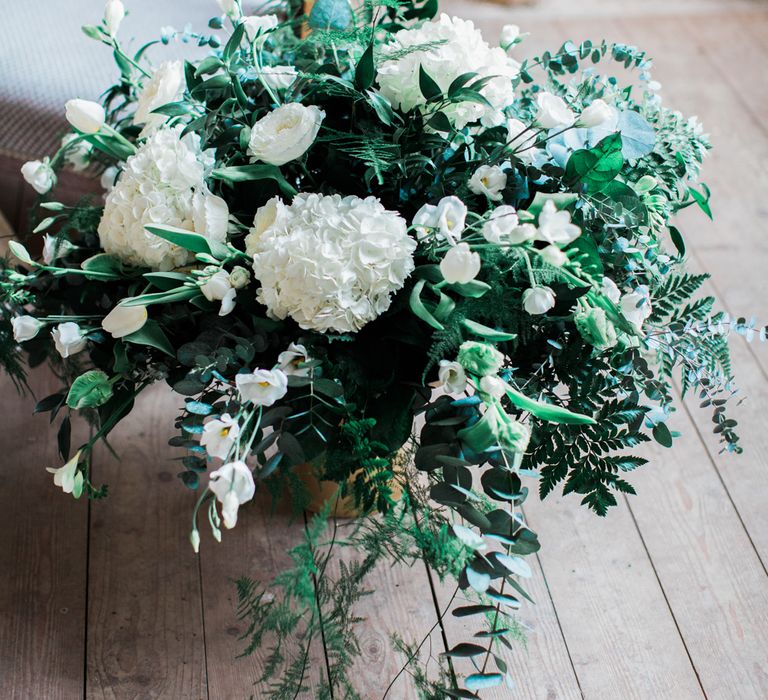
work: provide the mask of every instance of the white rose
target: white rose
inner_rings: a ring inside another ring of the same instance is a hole
[[[13,330],[14,339],[18,342],[24,342],[32,339],[37,336],[41,328],[45,325],[34,317],[27,315],[15,316],[11,321]]]
[[[144,326],[148,317],[147,308],[144,306],[123,306],[117,305],[104,318],[101,324],[103,329],[107,332],[114,338],[121,338],[136,332]]]
[[[229,275],[229,284],[235,289],[242,289],[248,285],[251,277],[249,272],[246,268],[239,266],[235,266]]]
[[[288,375],[306,377],[310,375],[310,368],[304,366],[309,360],[308,353],[304,345],[291,342],[287,349],[279,354],[278,359],[278,367]]]
[[[516,42],[520,35],[520,30],[519,26],[512,24],[507,24],[502,27],[499,44],[505,51],[510,49]]]
[[[438,375],[438,385],[443,387],[448,393],[457,394],[464,392],[467,385],[467,377],[464,367],[459,363],[455,361],[441,360],[439,364]]]
[[[214,493],[217,499],[222,505],[222,517],[225,526],[229,529],[236,527],[239,506],[252,499],[255,493],[255,484],[251,470],[243,461],[237,461],[224,465],[210,474],[209,490]]]
[[[581,229],[577,226],[571,223],[570,213],[566,210],[558,211],[556,206],[553,200],[549,199],[545,203],[539,215],[539,227],[537,239],[553,244],[566,245],[572,242],[581,235]]]
[[[81,172],[90,166],[92,149],[91,145],[77,134],[69,133],[62,137],[61,146],[64,151],[64,161],[76,172]]]
[[[52,335],[56,349],[63,358],[67,358],[82,351],[87,346],[87,341],[82,331],[77,323],[73,322],[64,322],[56,326],[52,331]]]
[[[105,7],[104,14],[104,21],[107,32],[111,37],[115,37],[124,18],[125,14],[125,9],[122,0],[108,0]]]
[[[297,78],[297,72],[296,68],[290,65],[278,65],[274,66],[263,66],[258,72],[259,77],[268,87],[274,90],[283,90],[289,88]]]
[[[252,43],[258,40],[261,44],[266,38],[265,34],[276,28],[279,23],[278,17],[273,14],[265,15],[250,16],[243,19],[242,22],[245,26],[245,32],[248,40]]]
[[[168,117],[161,114],[152,114],[153,110],[180,100],[184,94],[185,86],[184,68],[182,61],[165,61],[157,68],[152,76],[143,86],[138,96],[136,110],[133,117],[134,125],[145,125],[142,135],[146,134],[162,125]]]
[[[547,263],[555,267],[561,267],[568,261],[568,257],[561,249],[554,245],[549,245],[538,251],[541,258]]]
[[[227,458],[231,449],[240,433],[240,427],[236,420],[226,413],[219,418],[208,421],[204,426],[200,441],[201,446],[205,448],[208,455],[223,460]]]
[[[318,133],[325,113],[314,105],[306,106],[296,103],[290,103],[279,107],[257,121],[252,127],[248,151],[251,156],[263,162],[279,166],[299,158],[313,145]]]
[[[634,326],[638,331],[642,331],[643,324],[652,312],[652,306],[650,300],[647,286],[643,285],[638,287],[634,292],[626,294],[621,297],[619,305],[622,313],[626,320]]]
[[[538,109],[536,117],[536,123],[541,127],[547,129],[558,127],[566,127],[572,125],[575,120],[575,116],[562,98],[551,93],[547,92],[538,93],[537,100]]]
[[[222,12],[224,12],[227,16],[232,17],[238,17],[240,14],[240,5],[239,0],[216,0]]]
[[[464,230],[467,212],[467,207],[458,197],[450,196],[440,200],[437,205],[425,204],[414,216],[413,223],[418,238],[423,239],[433,232],[439,240],[446,240],[452,245],[457,244]]]
[[[523,294],[523,306],[527,313],[534,315],[544,314],[555,306],[555,293],[548,287],[538,286],[526,290]]]
[[[474,193],[480,195],[486,195],[491,201],[499,201],[503,198],[501,193],[506,186],[507,182],[507,176],[503,170],[498,165],[481,165],[473,174],[468,183],[468,188]]]
[[[271,370],[259,369],[251,373],[241,373],[236,375],[235,380],[238,391],[243,402],[251,402],[257,405],[270,406],[286,395],[288,388],[288,376],[282,369]]]
[[[603,276],[601,291],[607,298],[615,304],[618,304],[621,296],[621,293],[618,287],[613,280],[606,276]]]
[[[506,385],[504,381],[497,376],[487,375],[481,378],[479,383],[480,389],[483,393],[487,394],[493,398],[498,399],[502,398],[505,394],[506,390]]]
[[[475,279],[480,271],[481,265],[480,257],[477,253],[472,251],[466,242],[461,242],[449,249],[440,263],[439,267],[445,281],[451,284],[458,283],[465,284]]]
[[[594,99],[592,103],[583,110],[576,122],[576,127],[588,128],[592,128],[600,125],[612,118],[614,113],[613,108],[601,99]]]
[[[91,135],[96,133],[104,126],[106,119],[105,109],[98,103],[81,99],[72,99],[66,102],[65,107],[66,118],[70,125],[84,134]]]
[[[42,161],[39,160],[26,162],[21,168],[21,174],[28,184],[29,183],[38,194],[45,194],[51,190],[55,185],[57,180],[55,172],[51,167],[47,158]]]

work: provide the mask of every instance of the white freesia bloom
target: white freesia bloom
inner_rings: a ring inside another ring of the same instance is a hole
[[[408,235],[406,221],[395,212],[386,210],[376,197],[361,199],[354,196],[299,194],[288,207],[276,197],[255,215],[254,226],[246,241],[248,251],[252,253],[254,275],[261,285],[257,293],[258,300],[265,305],[273,318],[282,319],[291,316],[302,328],[325,332],[355,332],[387,310],[393,293],[401,289],[414,267],[413,255],[417,243]]]
[[[522,297],[524,310],[532,315],[538,315],[546,313],[555,306],[555,294],[549,287],[541,286],[538,286],[525,290]]]
[[[229,529],[236,527],[239,506],[252,499],[255,493],[255,484],[251,470],[243,461],[237,461],[225,464],[210,474],[209,489],[213,492],[217,499],[222,505],[222,518],[225,526]]]
[[[538,108],[536,116],[536,123],[541,127],[547,129],[571,126],[574,122],[576,118],[573,112],[567,105],[564,100],[560,97],[548,92],[543,92],[538,94],[536,101]]]
[[[108,0],[105,6],[104,15],[104,21],[107,32],[111,37],[115,37],[124,18],[125,14],[125,9],[122,0]]]
[[[440,240],[444,240],[455,246],[461,237],[464,230],[467,213],[467,207],[458,197],[450,196],[441,199],[437,205],[426,204],[421,207],[414,217],[413,224],[416,230],[417,237],[421,240],[433,234]]]
[[[601,291],[607,298],[615,304],[619,304],[621,293],[617,285],[611,278],[604,276],[602,282],[602,286]]]
[[[463,366],[456,361],[441,360],[439,364],[438,373],[438,386],[443,387],[446,392],[453,394],[459,394],[465,391],[467,384],[467,379],[466,372]]]
[[[638,331],[642,331],[642,328],[645,321],[652,313],[652,306],[650,301],[648,287],[644,285],[638,287],[635,291],[622,296],[619,303],[622,314]]]
[[[303,366],[310,360],[306,347],[302,344],[291,342],[286,350],[281,352],[278,357],[278,367],[288,375],[306,377],[310,375],[310,368]]]
[[[73,133],[69,133],[62,138],[61,145],[64,150],[64,162],[68,164],[75,172],[81,172],[89,166],[91,161],[92,148],[89,143]]]
[[[240,14],[240,5],[239,0],[217,0],[217,3],[222,11],[229,17],[238,17]]]
[[[114,338],[121,338],[136,332],[142,328],[146,323],[148,316],[147,308],[144,306],[123,306],[117,305],[104,318],[101,324],[103,329],[107,332]]]
[[[503,380],[496,376],[491,375],[487,375],[480,378],[479,387],[482,392],[496,399],[500,399],[505,395],[506,389],[506,385]]]
[[[161,114],[152,114],[154,110],[167,104],[179,101],[183,96],[185,88],[184,68],[182,61],[167,61],[160,64],[151,77],[143,86],[138,96],[137,105],[133,118],[134,125],[144,125],[143,136],[162,125],[169,117]]]
[[[232,284],[229,273],[222,269],[218,269],[207,277],[200,285],[200,290],[208,301],[221,301],[219,315],[224,316],[230,313],[235,307],[236,290]]]
[[[185,265],[194,258],[188,251],[146,231],[145,225],[171,226],[198,233],[213,241],[224,242],[227,234],[227,209],[224,200],[210,193],[205,184],[205,176],[214,164],[213,151],[201,151],[199,135],[190,133],[181,138],[182,125],[157,129],[126,162],[117,183],[107,195],[105,208],[98,230],[102,248],[108,253],[130,264],[161,270],[168,270]]]
[[[500,46],[506,51],[510,49],[517,41],[520,36],[520,29],[518,25],[508,24],[502,27],[500,38]]]
[[[52,169],[48,157],[42,161],[37,160],[24,163],[21,169],[21,174],[28,184],[29,183],[38,194],[45,194],[51,190],[55,185],[57,180],[54,170]]]
[[[566,210],[558,211],[556,206],[553,200],[549,199],[545,203],[539,215],[539,229],[537,235],[538,239],[552,244],[567,245],[573,241],[581,235],[581,229],[577,226],[571,223],[570,213]]]
[[[297,103],[290,103],[277,108],[257,121],[252,127],[248,150],[249,155],[263,162],[278,166],[297,159],[303,155],[314,143],[325,115],[324,111],[313,105],[307,106]]]
[[[296,68],[290,65],[277,65],[275,66],[264,66],[258,70],[258,74],[262,81],[270,88],[274,90],[283,90],[289,88],[296,79],[298,74]]]
[[[56,349],[63,358],[67,358],[82,351],[87,346],[87,340],[84,335],[78,324],[74,322],[65,322],[57,325],[51,332]]]
[[[78,451],[65,465],[59,468],[46,468],[46,471],[53,474],[54,484],[62,489],[64,493],[71,493],[75,498],[79,498],[82,493],[84,482],[83,474],[77,470],[81,455],[81,451]]]
[[[11,321],[15,342],[25,342],[36,337],[40,330],[45,324],[30,315],[15,316]]]
[[[241,373],[236,375],[235,382],[242,401],[264,406],[270,406],[286,395],[288,388],[288,375],[281,369],[268,370],[264,369],[258,369],[251,373]]]
[[[490,47],[472,22],[443,14],[437,22],[426,22],[413,28],[401,30],[394,34],[392,41],[382,46],[377,66],[381,93],[397,108],[407,112],[415,108],[428,109],[419,85],[419,70],[421,66],[445,94],[456,77],[468,72],[477,73],[477,78],[490,78],[479,92],[490,104],[466,101],[453,104],[441,109],[458,130],[472,123],[480,122],[485,127],[500,125],[503,121],[503,111],[514,99],[512,80],[519,72],[519,65],[500,47]]]
[[[541,258],[547,263],[555,267],[562,267],[568,260],[567,255],[558,247],[551,244],[538,251]]]
[[[461,242],[450,248],[440,263],[439,267],[444,280],[450,284],[458,283],[465,284],[475,279],[480,271],[481,266],[481,262],[479,254],[472,251],[466,242]]]
[[[104,126],[106,119],[105,109],[99,104],[95,102],[81,99],[72,99],[66,102],[65,107],[66,118],[70,125],[82,133],[90,135],[98,132]]]
[[[603,100],[598,98],[594,100],[591,104],[584,109],[576,122],[576,126],[586,128],[592,128],[598,126],[611,119],[614,114],[614,109]]]
[[[213,419],[207,422],[204,426],[200,441],[201,446],[205,448],[207,453],[212,457],[218,458],[223,460],[227,458],[240,433],[240,427],[236,420],[230,415],[225,413],[219,418]]]
[[[500,201],[502,198],[502,192],[507,183],[507,176],[500,166],[494,165],[481,165],[473,174],[467,183],[470,190],[474,193],[480,195],[486,195],[491,201]]]
[[[257,41],[261,44],[266,38],[265,34],[278,26],[279,22],[278,17],[273,14],[268,15],[262,15],[250,16],[243,18],[242,22],[245,26],[245,32],[248,39],[251,43]]]

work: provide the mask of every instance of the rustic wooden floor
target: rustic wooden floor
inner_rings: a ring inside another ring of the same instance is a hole
[[[259,666],[258,656],[234,660],[241,648],[230,579],[243,574],[266,576],[285,563],[285,548],[298,539],[300,524],[270,521],[260,508],[246,508],[240,523],[218,546],[207,534],[199,557],[194,556],[186,541],[194,496],[178,484],[166,410],[180,401],[160,390],[143,401],[113,440],[122,461],[100,454],[96,478],[110,483],[109,502],[74,502],[54,488],[44,467],[58,464],[45,417],[29,418],[34,401],[18,398],[6,379],[0,380],[2,420],[0,508],[0,699],[94,698],[264,698],[254,683]],[[768,429],[768,346],[751,346],[734,337],[733,354],[738,376],[750,397],[739,412],[745,456],[720,456],[706,417],[690,401],[675,415],[674,426],[684,434],[675,452],[651,447],[652,463],[632,476],[639,495],[621,504],[607,519],[597,519],[569,498],[527,504],[526,514],[543,543],[531,589],[538,604],[524,608],[520,618],[532,628],[527,649],[519,646],[510,658],[520,698],[765,700],[768,696]],[[651,54],[668,103],[701,117],[716,145],[704,172],[713,192],[714,224],[692,211],[681,218],[693,266],[713,272],[712,288],[731,314],[757,314],[765,323],[768,286],[768,127],[768,6],[736,1],[643,3],[638,13],[629,5],[590,0],[586,14],[561,0],[542,0],[542,9],[519,9],[451,2],[447,10],[475,18],[490,38],[509,20],[532,32],[527,49],[556,48],[564,39],[607,38],[641,46]],[[387,637],[394,628],[416,634],[434,624],[434,610],[420,607],[408,593],[426,585],[424,570],[384,570],[375,581],[379,592],[361,607],[364,660],[359,669],[360,694],[377,699],[398,667]],[[388,697],[398,700],[414,697],[402,677]],[[317,648],[312,659],[313,679],[324,674],[323,649]],[[33,377],[39,397],[54,388],[43,373]]]

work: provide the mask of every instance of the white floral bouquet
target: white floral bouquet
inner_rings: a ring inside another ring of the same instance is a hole
[[[340,542],[323,534],[335,503],[321,504],[289,571],[273,582],[240,581],[241,615],[249,621],[250,649],[276,634],[263,677],[275,697],[294,697],[304,686],[307,647],[322,632],[337,685],[354,698],[355,616],[348,614],[373,566],[383,558],[410,563],[421,559],[441,578],[456,581],[449,610],[474,626],[471,640],[444,650],[439,670],[419,666],[421,645],[395,639],[424,697],[469,698],[515,677],[502,657],[532,569],[524,559],[540,546],[519,510],[535,477],[542,497],[561,483],[601,516],[616,502],[615,492],[634,493],[626,475],[646,461],[630,450],[651,437],[669,448],[675,436],[664,422],[673,408],[672,376],[714,410],[715,431],[728,451],[740,451],[734,420],[726,416],[726,400],[734,393],[726,337],[731,327],[750,335],[752,326],[713,312],[713,298],[693,298],[706,276],[685,272],[683,237],[670,218],[693,203],[709,214],[708,189],[696,181],[709,144],[699,124],[663,106],[642,51],[620,44],[566,43],[556,51],[518,61],[522,36],[514,25],[503,28],[500,45],[492,46],[469,21],[437,14],[435,0],[366,0],[354,11],[345,0],[317,0],[309,15],[290,3],[271,16],[243,16],[238,0],[219,1],[222,12],[204,32],[165,32],[161,40],[131,51],[118,38],[124,5],[110,0],[102,23],[83,30],[112,51],[121,77],[98,104],[73,98],[65,107],[72,129],[53,158],[25,164],[22,174],[41,195],[38,223],[26,246],[14,241],[1,278],[0,359],[19,384],[24,384],[23,352],[31,365],[50,362],[63,386],[37,406],[58,421],[62,467],[53,469],[55,483],[76,497],[106,495],[90,476],[91,449],[120,423],[143,390],[160,379],[186,398],[170,443],[186,451],[180,480],[200,493],[190,538],[196,552],[201,544],[198,515],[206,511],[214,538],[237,523],[239,509],[264,487],[277,498],[287,490],[299,512],[312,502],[311,477],[336,484],[335,499],[352,500],[362,516]],[[69,166],[100,172],[105,197],[67,206],[51,198],[58,168]],[[343,568],[343,586],[334,584],[325,550],[350,546],[363,560]],[[190,42],[211,49],[201,61],[160,60],[164,44]],[[94,426],[93,438],[70,453],[70,413],[82,413]],[[621,87],[611,68],[636,70],[636,86]],[[294,633],[298,647],[291,654],[283,644]],[[43,232],[42,257],[30,252]]]

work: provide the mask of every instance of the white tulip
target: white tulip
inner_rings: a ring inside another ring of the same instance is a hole
[[[458,283],[465,284],[475,279],[481,268],[481,260],[479,254],[472,251],[466,242],[461,242],[448,250],[439,266],[442,275],[446,282],[450,284]]]
[[[224,199],[207,191],[196,190],[192,199],[192,216],[195,232],[199,233],[212,240],[222,242],[226,240],[229,223],[229,212],[227,203]]]
[[[201,446],[205,448],[207,453],[212,457],[219,458],[223,460],[227,458],[240,433],[240,427],[236,420],[232,418],[229,414],[224,414],[219,418],[208,421],[204,426],[200,441]]]
[[[270,406],[287,394],[288,386],[288,375],[281,369],[268,370],[258,369],[251,373],[236,374],[235,380],[238,391],[243,402],[251,402],[257,405]]]
[[[266,34],[277,27],[279,23],[278,17],[273,14],[265,15],[250,16],[243,19],[242,22],[245,26],[245,32],[248,39],[252,44],[258,40],[259,45],[266,40]]]
[[[549,245],[538,251],[541,258],[547,263],[555,267],[561,267],[568,262],[568,257],[561,249],[554,245]]]
[[[144,326],[148,318],[147,308],[144,306],[123,306],[117,305],[104,318],[101,324],[103,329],[107,332],[114,338],[122,338],[138,331]]]
[[[82,493],[84,478],[82,473],[77,470],[81,455],[81,451],[78,451],[65,465],[59,468],[47,468],[45,470],[54,475],[54,484],[62,489],[64,493],[71,493],[75,498],[79,498]]]
[[[311,369],[304,366],[310,359],[306,348],[304,345],[291,342],[287,349],[279,354],[278,359],[278,368],[288,375],[306,377],[310,375]]]
[[[481,378],[479,384],[480,391],[496,399],[500,399],[505,395],[506,389],[506,385],[503,380],[496,376],[490,375],[486,375]]]
[[[111,37],[115,37],[124,18],[125,14],[125,9],[121,0],[108,0],[105,7],[104,14],[104,22],[108,33]]]
[[[30,315],[15,316],[11,321],[15,342],[25,342],[36,337],[40,330],[45,324]]]
[[[541,127],[547,129],[571,126],[574,122],[576,117],[572,111],[561,97],[548,92],[538,93],[537,100],[538,111],[536,117],[536,123]]]
[[[106,121],[106,116],[104,108],[99,104],[95,102],[81,99],[70,99],[65,105],[66,119],[74,128],[83,133],[89,135],[96,134],[104,125]]]
[[[306,153],[317,137],[325,113],[314,105],[306,106],[296,103],[290,103],[279,107],[257,121],[252,127],[248,150],[249,154],[262,162],[278,166],[297,159]]]
[[[56,326],[51,333],[54,340],[55,347],[63,359],[67,358],[82,351],[87,346],[87,340],[84,335],[78,324],[74,322],[64,322]]]
[[[613,280],[606,276],[603,276],[601,291],[607,298],[615,304],[618,304],[620,300],[621,294],[620,290]]]
[[[523,294],[523,306],[527,313],[534,315],[539,315],[544,314],[555,306],[555,293],[548,287],[538,286],[526,290]]]
[[[181,60],[166,61],[159,65],[151,77],[143,86],[138,96],[136,110],[133,117],[134,125],[146,125],[141,135],[146,135],[163,124],[169,118],[165,115],[152,113],[154,110],[170,103],[178,102],[184,94],[185,86],[184,66]]]
[[[520,30],[519,26],[512,24],[507,24],[502,27],[499,45],[505,50],[509,50],[517,41],[520,36]]]
[[[583,110],[576,122],[576,126],[586,128],[592,128],[600,125],[612,118],[614,113],[613,108],[601,99],[595,99],[592,103]]]
[[[259,78],[270,88],[274,90],[283,90],[289,88],[296,79],[298,74],[296,68],[290,65],[279,65],[275,66],[263,66],[258,71]]]
[[[581,229],[577,226],[571,223],[570,213],[566,210],[558,211],[556,206],[553,200],[549,199],[545,203],[539,215],[539,228],[537,236],[538,239],[552,244],[567,245],[573,241],[581,235]]]
[[[465,391],[467,384],[467,377],[464,367],[456,361],[441,360],[439,364],[438,373],[438,385],[444,388],[448,393],[455,394],[459,394]]]
[[[438,240],[445,240],[452,245],[457,244],[464,230],[467,212],[467,207],[458,197],[450,196],[441,199],[437,205],[425,204],[415,215],[413,221],[417,236],[421,240],[434,233]]]
[[[623,316],[628,321],[639,331],[642,331],[643,324],[652,312],[652,307],[647,286],[643,285],[638,287],[634,292],[626,294],[621,297],[619,305]]]
[[[239,17],[241,11],[240,6],[239,0],[216,0],[222,12],[224,12],[227,16],[232,17]]]
[[[237,461],[224,465],[210,474],[209,489],[213,492],[217,499],[222,505],[222,517],[226,528],[230,529],[236,526],[239,506],[252,499],[255,493],[255,484],[251,470],[243,461]]]
[[[37,160],[24,163],[21,169],[21,174],[28,184],[29,183],[38,194],[45,194],[51,190],[55,185],[57,180],[56,175],[50,165],[49,158],[42,161]]]
[[[467,183],[470,190],[474,193],[480,195],[486,195],[491,201],[500,201],[502,198],[502,192],[507,183],[507,176],[503,170],[498,165],[481,165],[473,174]]]

